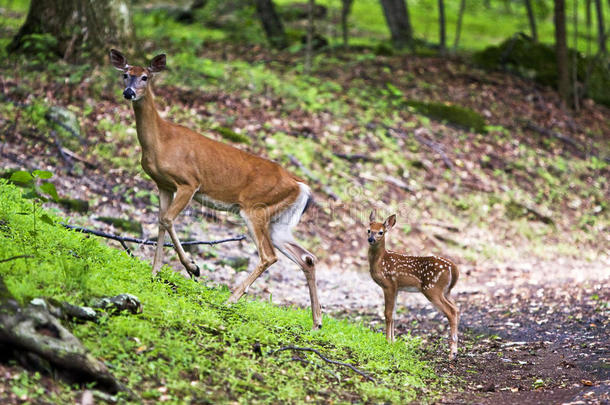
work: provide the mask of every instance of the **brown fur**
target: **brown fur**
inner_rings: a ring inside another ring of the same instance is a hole
[[[425,257],[409,256],[385,250],[385,235],[395,225],[396,219],[395,215],[390,216],[384,223],[374,222],[374,213],[371,213],[368,235],[369,247],[368,255],[371,277],[384,291],[386,331],[386,337],[389,342],[394,342],[394,322],[393,318],[396,299],[399,290],[404,289],[413,292],[419,291],[442,312],[446,315],[450,325],[451,341],[450,359],[456,358],[457,350],[457,331],[459,320],[459,310],[449,296],[450,291],[455,285],[459,277],[459,272],[457,266],[449,260],[441,257],[431,256]]]
[[[159,55],[152,60],[149,67],[128,66],[124,56],[115,50],[111,50],[110,59],[114,67],[124,72],[126,98],[128,89],[135,95],[132,99],[136,122],[137,136],[142,149],[141,163],[144,170],[157,184],[160,196],[159,229],[158,244],[153,264],[153,275],[158,272],[162,263],[163,251],[162,247],[166,231],[169,233],[181,261],[190,274],[199,275],[198,267],[188,260],[174,229],[173,222],[194,196],[198,201],[226,209],[238,211],[248,224],[250,233],[256,244],[260,258],[260,263],[244,282],[236,288],[228,301],[233,302],[237,301],[262,272],[277,260],[270,233],[270,222],[294,204],[302,192],[299,184],[305,182],[287,171],[276,163],[206,137],[187,128],[162,119],[156,109],[150,84],[154,75],[165,68],[165,55]],[[291,240],[278,247],[300,266],[305,273],[310,293],[314,327],[321,327],[321,313],[315,281],[315,256]]]

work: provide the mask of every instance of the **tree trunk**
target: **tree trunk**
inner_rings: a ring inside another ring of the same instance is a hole
[[[406,45],[412,45],[413,34],[406,0],[381,0],[381,2],[386,20],[391,33],[392,41],[395,47],[402,48]]]
[[[342,32],[343,40],[343,45],[346,49],[348,47],[348,43],[349,37],[347,21],[350,13],[353,2],[353,0],[342,0],[341,19]]]
[[[49,309],[49,304],[41,299],[34,300],[26,308],[21,308],[11,295],[0,274],[0,344],[3,354],[15,354],[20,358],[29,363],[46,366],[47,363],[83,381],[95,381],[101,387],[115,393],[120,391],[127,392],[132,399],[136,399],[134,394],[126,387],[113,377],[104,363],[94,358],[76,337],[60,323],[58,318],[50,312],[57,312],[57,308]],[[66,304],[71,312],[74,308],[85,309]]]
[[[466,0],[461,0],[459,10],[457,23],[456,28],[456,34],[453,47],[455,52],[455,49],[456,51],[460,40],[462,25],[464,12],[465,12]]]
[[[558,91],[560,96],[565,102],[569,102],[570,96],[570,85],[568,63],[568,56],[566,38],[566,28],[565,5],[565,0],[554,0],[554,12],[555,34],[555,43],[556,57],[558,72]]]
[[[271,45],[275,48],[282,49],[287,47],[288,43],[282,23],[275,10],[273,2],[270,0],[256,0],[256,8],[264,30]]]
[[[600,54],[605,55],[607,52],[605,30],[604,24],[603,9],[602,5],[601,0],[595,0],[595,4],[597,17],[598,33],[598,47]]]
[[[307,29],[306,44],[306,51],[304,69],[305,74],[309,74],[311,71],[313,52],[313,46],[314,24],[314,16],[313,16],[315,4],[315,0],[309,0],[308,3],[307,15],[308,17]]]
[[[580,99],[578,81],[578,76],[577,78],[578,70],[578,52],[574,51],[576,52],[572,52],[572,80],[572,84],[573,106],[576,111],[580,111]],[[572,15],[573,19],[573,49],[578,50],[578,0],[573,0],[573,11]]]
[[[112,47],[124,47],[131,44],[133,33],[130,11],[125,0],[98,0],[94,1],[80,0],[65,0],[61,1],[47,0],[32,0],[26,20],[24,24],[7,48],[9,52],[28,52],[28,36],[34,34],[47,34],[56,39],[56,45],[52,51],[60,57],[70,61],[98,58],[106,54],[108,49]]]
[[[445,13],[444,0],[438,0],[439,18],[439,45],[441,53],[444,53],[446,46],[446,28]]]
[[[525,4],[527,11],[530,28],[532,38],[533,42],[537,43],[538,41],[537,29],[536,24],[535,17],[532,6],[531,0],[525,0]]]

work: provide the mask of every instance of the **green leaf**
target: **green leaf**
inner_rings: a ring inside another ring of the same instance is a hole
[[[42,179],[48,179],[52,177],[53,175],[53,173],[49,171],[43,170],[35,170],[31,173],[36,177]]]
[[[23,183],[29,183],[33,181],[33,177],[32,176],[29,172],[25,171],[17,171],[11,174],[10,181],[14,182]]]
[[[46,214],[43,214],[40,218],[42,221],[50,225],[54,225],[54,223],[51,217]]]
[[[54,201],[58,201],[59,200],[59,196],[58,195],[55,187],[54,184],[48,182],[44,182],[46,183],[41,184],[40,189],[46,194],[52,197]]]
[[[26,199],[31,200],[29,199],[34,199],[38,197],[39,197],[37,193],[33,190],[31,190],[24,194],[23,193],[23,198]]]

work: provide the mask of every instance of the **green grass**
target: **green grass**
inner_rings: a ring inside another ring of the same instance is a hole
[[[459,50],[465,51],[479,50],[491,45],[495,45],[518,32],[523,32],[529,35],[529,27],[524,2],[513,2],[509,10],[503,1],[491,1],[489,10],[481,1],[467,1],[466,9],[463,20]],[[356,45],[372,45],[390,38],[380,2],[376,0],[360,0],[354,2],[349,22],[352,35],[350,43]],[[407,0],[415,37],[431,43],[439,43],[438,4],[437,0]],[[539,39],[543,43],[554,43],[554,31],[552,2],[534,2]],[[454,42],[460,1],[445,1],[447,44],[451,48]],[[579,34],[578,49],[586,53],[589,45],[591,54],[597,53],[597,46],[594,40],[589,43],[585,38],[586,27],[584,2],[580,2],[578,13]],[[329,7],[331,15],[339,19],[341,2],[337,0],[316,0],[316,4],[322,4]],[[567,29],[570,45],[572,48],[572,16],[573,4],[567,1],[566,10],[569,21]],[[331,39],[331,43],[340,43],[340,28],[337,26],[337,36]],[[275,3],[281,6],[291,4],[293,0],[276,0]],[[593,23],[591,36],[596,37],[596,27]],[[607,6],[604,11],[608,12]]]
[[[102,244],[98,240],[41,221],[40,216],[44,211],[39,209],[33,215],[31,202],[23,200],[19,189],[0,179],[0,260],[26,253],[35,257],[0,263],[0,272],[10,291],[22,305],[37,297],[51,297],[78,305],[87,304],[92,298],[127,293],[137,295],[145,307],[142,314],[105,317],[98,323],[67,324],[73,332],[95,356],[109,364],[113,373],[142,397],[152,402],[163,394],[157,388],[165,387],[169,402],[183,403],[195,398],[213,403],[235,401],[242,403],[286,403],[303,402],[307,396],[318,400],[403,403],[415,399],[417,393],[425,390],[429,395],[437,380],[430,368],[417,358],[418,340],[403,336],[397,344],[388,345],[382,334],[373,332],[364,325],[325,317],[322,331],[311,331],[310,311],[276,306],[268,302],[244,299],[234,306],[224,305],[229,293],[227,289],[212,288],[186,279],[166,268],[161,271],[161,281],[150,281],[150,265]],[[291,361],[291,354],[287,352],[272,356],[267,353],[284,345],[315,347],[330,358],[349,362],[375,377],[379,383],[366,382],[350,370],[325,364],[316,358],[305,355],[312,364]],[[59,390],[51,394],[40,391],[39,376],[32,374],[28,381],[10,380],[11,387],[33,399],[61,402],[74,397],[67,385],[59,384]],[[252,348],[259,343],[263,354],[258,356]]]

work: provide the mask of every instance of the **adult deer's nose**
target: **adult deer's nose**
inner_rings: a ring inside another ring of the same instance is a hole
[[[128,88],[124,90],[123,94],[124,98],[130,100],[134,99],[136,94],[135,93],[131,88]]]

